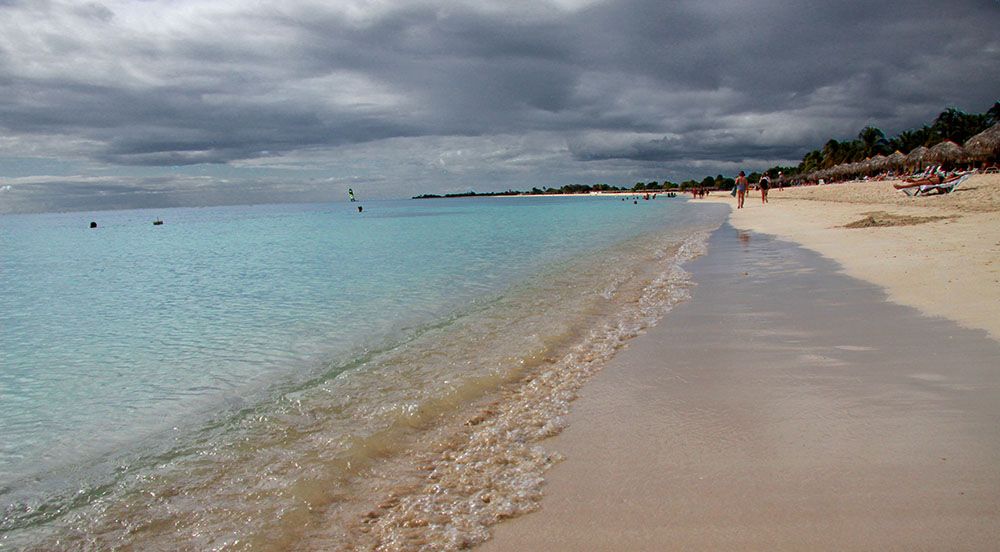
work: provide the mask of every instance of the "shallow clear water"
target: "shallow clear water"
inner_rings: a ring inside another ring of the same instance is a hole
[[[398,527],[380,516],[383,531],[359,531],[357,517],[381,491],[430,508],[427,497],[449,493],[414,490],[421,479],[412,469],[417,457],[430,469],[456,466],[451,454],[510,456],[512,486],[493,488],[494,506],[518,512],[530,507],[538,473],[551,461],[529,447],[520,427],[536,425],[540,436],[558,430],[558,414],[573,392],[552,390],[575,381],[684,296],[684,277],[677,264],[695,253],[702,233],[721,223],[725,210],[660,198],[635,204],[612,198],[565,197],[371,201],[360,214],[351,203],[0,216],[0,495],[2,544],[93,549],[275,549],[330,545],[406,549],[418,541],[448,547],[479,540],[497,512],[478,511],[463,523],[401,539]],[[492,423],[515,425],[481,442],[452,427],[485,408]],[[524,396],[526,377],[537,387],[547,373],[555,386]],[[444,498],[435,508],[452,508],[469,496]],[[531,405],[515,423],[516,403]],[[546,414],[540,403],[554,396],[553,411]],[[454,486],[491,486],[466,480]],[[369,543],[357,535],[382,535]]]

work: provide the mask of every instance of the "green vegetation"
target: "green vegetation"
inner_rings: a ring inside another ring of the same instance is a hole
[[[881,129],[873,126],[867,126],[859,132],[857,139],[846,141],[831,139],[821,148],[807,153],[800,164],[794,168],[771,168],[767,172],[782,170],[787,175],[803,173],[825,169],[844,163],[858,162],[877,155],[889,155],[896,151],[908,153],[920,146],[932,147],[944,141],[949,140],[960,145],[970,138],[1000,121],[1000,101],[997,101],[991,109],[981,114],[970,114],[952,107],[941,112],[932,124],[924,124],[921,128],[906,130],[893,137],[887,137]]]
[[[709,189],[728,183],[730,189],[733,184],[733,179],[719,175],[715,178],[708,177],[700,182],[692,180],[679,184],[667,181],[660,183],[656,181],[647,183],[639,182],[630,188],[618,187],[602,184],[591,185],[575,184],[554,188],[547,187],[543,189],[535,187],[527,192],[514,191],[479,193],[473,191],[441,195],[431,194],[425,194],[413,197],[412,199],[446,198],[467,197],[483,197],[533,195],[586,194],[593,192],[614,192],[657,193],[671,191],[676,191],[702,187]]]
[[[550,188],[540,189],[536,187],[528,192],[522,192],[510,190],[503,192],[478,193],[474,191],[441,195],[427,194],[413,197],[413,199],[469,197],[511,196],[524,195],[547,195],[570,194],[584,194],[594,192],[622,192],[646,190],[654,188],[646,188],[646,184],[639,183],[631,189],[611,186],[607,184],[586,185],[582,184],[575,184],[563,186],[559,188]]]
[[[859,162],[877,155],[889,155],[896,151],[907,153],[921,146],[929,148],[948,140],[960,145],[973,136],[1000,122],[1000,100],[985,113],[971,115],[951,106],[941,112],[932,124],[924,124],[921,128],[906,130],[893,137],[887,137],[881,129],[868,125],[859,132],[856,139],[845,141],[830,139],[819,149],[811,151],[805,155],[799,165],[787,167],[776,166],[763,171],[774,181],[780,172],[787,178],[793,178],[797,175],[830,168],[845,163]],[[720,174],[714,177],[708,175],[700,181],[690,180],[677,184],[669,181],[644,183],[639,181],[631,188],[614,187],[607,184],[588,185],[576,184],[561,187],[540,189],[536,187],[529,192],[518,192],[511,190],[504,192],[478,194],[473,191],[442,196],[429,194],[414,197],[414,199],[448,197],[577,194],[595,192],[646,192],[681,191],[699,188],[731,190],[735,184],[734,180]],[[748,175],[748,180],[753,183],[759,182],[762,173],[753,172]]]
[[[799,165],[790,167],[775,166],[764,171],[773,181],[780,171],[786,179],[798,175],[829,168],[845,163],[856,163],[877,155],[889,155],[897,151],[908,153],[920,146],[931,147],[948,140],[960,145],[973,136],[1000,122],[1000,101],[997,101],[986,113],[970,114],[953,107],[948,108],[939,114],[932,124],[925,124],[921,128],[906,130],[893,137],[887,137],[881,129],[868,125],[860,131],[855,140],[841,141],[830,138],[822,148],[807,153]],[[714,179],[707,177],[700,183],[693,181],[685,182],[680,186],[703,186],[729,190],[734,186],[733,178],[724,179],[720,175]],[[760,181],[761,173],[754,172],[747,176],[751,184]]]

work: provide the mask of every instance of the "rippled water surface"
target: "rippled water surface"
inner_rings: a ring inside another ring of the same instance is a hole
[[[687,280],[678,263],[697,254],[705,232],[719,225],[726,211],[662,198],[635,203],[609,198],[493,198],[366,202],[363,214],[348,203],[1,216],[0,225],[0,381],[0,544],[72,549],[173,550],[178,548],[244,550],[354,548],[385,549],[453,548],[484,539],[490,524],[534,507],[540,473],[556,459],[533,443],[560,430],[560,416],[578,386],[621,344],[686,296]]]

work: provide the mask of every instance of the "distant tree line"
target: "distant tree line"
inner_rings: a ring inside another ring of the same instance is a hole
[[[536,187],[527,192],[521,191],[508,190],[504,192],[496,192],[478,193],[473,191],[441,195],[427,194],[413,197],[412,199],[470,197],[505,196],[532,195],[582,194],[593,192],[626,192],[630,189],[612,186],[605,184],[586,185],[582,184],[572,184],[556,188],[547,187],[543,189]]]
[[[966,113],[956,108],[947,108],[939,114],[932,124],[924,124],[921,128],[907,130],[888,138],[882,130],[874,126],[867,126],[860,131],[856,139],[844,141],[829,139],[821,149],[811,151],[805,155],[799,165],[790,167],[776,166],[759,173],[755,172],[748,174],[748,180],[752,183],[758,183],[763,173],[771,179],[777,179],[779,172],[787,179],[796,175],[829,168],[845,163],[856,163],[877,155],[889,155],[896,151],[907,153],[921,146],[930,148],[947,140],[961,145],[973,136],[1000,122],[1000,100],[986,112],[977,114]],[[703,187],[730,190],[735,184],[734,179],[720,176],[713,178],[709,176],[699,182],[693,180],[682,183],[680,188]]]
[[[613,186],[605,183],[591,185],[581,184],[571,184],[556,188],[548,187],[542,188],[534,187],[528,192],[509,190],[502,192],[496,192],[478,193],[473,191],[447,194],[443,195],[427,194],[412,197],[415,199],[470,197],[538,195],[583,194],[605,192],[633,192],[637,193],[658,192],[673,190],[681,190],[700,187],[711,188],[718,187],[717,183],[727,181],[732,185],[732,178],[726,179],[721,174],[716,178],[708,177],[700,182],[696,181],[690,181],[679,184],[667,181],[661,183],[654,181],[646,183],[638,182],[630,188]]]
[[[596,192],[630,192],[641,193],[675,191],[701,188],[712,189],[726,188],[731,189],[735,181],[720,174],[716,177],[709,176],[700,181],[692,180],[683,182],[679,184],[668,181],[662,183],[655,181],[646,183],[638,182],[630,188],[613,186],[605,183],[592,185],[580,184],[571,184],[556,188],[549,187],[541,188],[535,187],[528,191],[519,191],[509,190],[502,192],[493,192],[479,193],[472,191],[446,194],[442,195],[432,194],[425,194],[413,197],[413,199],[510,196],[533,195],[586,194]],[[760,175],[755,173],[758,179]]]
[[[779,171],[787,179],[797,175],[830,168],[845,163],[855,163],[877,155],[889,155],[896,151],[908,153],[920,146],[929,148],[947,140],[961,145],[971,137],[1000,122],[1000,100],[986,112],[977,114],[966,113],[956,108],[950,107],[941,112],[931,124],[924,124],[921,128],[906,130],[893,137],[887,137],[881,129],[870,125],[863,128],[854,140],[840,141],[830,138],[822,148],[808,152],[798,165],[789,167],[777,166],[767,169],[763,173],[753,172],[748,175],[748,180],[756,184],[764,173],[772,180],[778,177]],[[701,180],[689,180],[679,184],[668,181],[639,182],[630,188],[617,187],[606,184],[587,185],[573,184],[555,188],[534,188],[529,192],[508,191],[478,194],[473,191],[442,196],[429,194],[413,198],[525,195],[546,195],[599,192],[643,192],[696,189],[700,188],[731,190],[735,184],[734,179],[720,174],[714,177],[707,176]]]
[[[844,163],[858,162],[879,154],[889,155],[896,151],[908,153],[920,146],[931,147],[948,140],[961,145],[969,138],[1000,122],[1000,101],[997,101],[986,113],[972,114],[950,107],[941,112],[932,124],[924,124],[921,128],[906,130],[893,137],[887,137],[881,129],[873,126],[867,126],[860,131],[856,139],[847,141],[828,140],[822,148],[808,152],[799,165],[786,174],[804,173],[828,168]]]

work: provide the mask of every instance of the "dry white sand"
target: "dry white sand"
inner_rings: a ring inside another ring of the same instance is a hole
[[[730,223],[712,238],[709,254],[689,264],[697,284],[692,301],[679,305],[645,336],[636,339],[584,388],[568,419],[569,428],[543,445],[567,457],[549,472],[541,511],[500,524],[482,551],[689,550],[996,550],[1000,537],[1000,329],[998,292],[1000,179],[979,177],[949,197],[906,198],[886,183],[862,183],[777,191],[766,206],[755,192]],[[933,216],[950,217],[908,226],[841,228],[871,212],[887,212],[873,218],[894,221]]]

